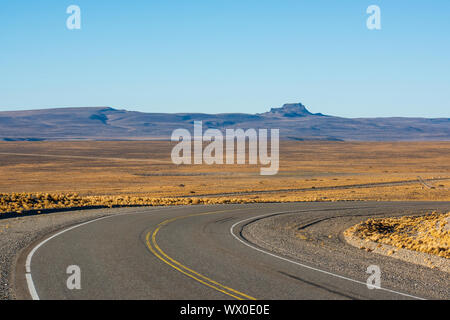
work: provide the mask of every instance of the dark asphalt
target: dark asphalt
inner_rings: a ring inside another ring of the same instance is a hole
[[[449,291],[450,282],[448,274],[379,255],[373,258],[383,271],[382,287],[396,292],[383,290],[369,290],[365,284],[368,277],[365,268],[373,263],[366,253],[341,241],[330,250],[318,250],[324,245],[320,242],[305,242],[305,248],[296,248],[296,258],[288,258],[309,268],[269,255],[248,246],[237,240],[230,232],[231,226],[242,220],[262,215],[286,212],[290,215],[324,218],[335,222],[325,224],[320,232],[338,239],[343,228],[364,220],[369,216],[394,215],[425,212],[433,210],[450,211],[450,203],[425,202],[419,203],[342,202],[338,203],[305,203],[172,207],[162,208],[136,208],[134,213],[117,215],[89,223],[56,236],[41,246],[34,254],[31,261],[31,273],[34,286],[40,299],[185,299],[197,300],[246,298],[271,299],[404,299],[411,298],[395,292],[426,298],[447,298],[440,293]],[[81,290],[69,290],[66,285],[68,276],[66,268],[75,264],[81,268]],[[17,267],[24,272],[18,276],[18,286],[22,286],[23,298],[28,298],[25,277],[25,265]],[[23,253],[22,263],[36,244]],[[236,226],[235,231],[238,236],[244,223]],[[422,286],[424,277],[432,282]]]

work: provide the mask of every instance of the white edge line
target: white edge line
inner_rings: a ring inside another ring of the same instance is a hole
[[[36,251],[46,243],[51,240],[60,235],[66,232],[88,224],[101,220],[118,216],[122,216],[134,214],[138,214],[151,212],[158,211],[163,211],[167,208],[158,208],[160,209],[155,209],[147,211],[141,212],[133,212],[120,214],[116,214],[102,217],[91,220],[68,228],[61,231],[49,237],[42,241],[33,248],[28,255],[26,260],[25,267],[26,271],[25,275],[28,288],[30,295],[33,300],[40,300],[39,296],[35,287],[34,284],[31,273],[31,264],[32,258]],[[175,208],[185,207],[184,206],[180,206]]]
[[[31,273],[27,273],[25,274],[28,287],[29,292],[32,298],[32,300],[40,300],[35,288],[33,282],[32,278]]]
[[[360,281],[350,278],[336,274],[323,270],[306,265],[277,255],[266,251],[256,247],[242,240],[242,239],[235,235],[234,230],[236,226],[245,222],[253,219],[257,219],[278,214],[281,214],[285,212],[281,212],[277,213],[274,213],[257,216],[242,220],[232,225],[230,229],[230,232],[233,237],[245,245],[255,250],[271,256],[291,263],[305,268],[325,274],[342,279],[367,286],[365,282]],[[380,287],[376,287],[376,289],[381,290],[400,295],[420,300],[425,300],[425,299],[415,296],[403,293],[388,289]]]
[[[39,248],[52,239],[66,232],[82,226],[87,224],[107,218],[114,217],[112,216],[107,216],[99,218],[86,222],[70,227],[51,236],[44,240],[34,247],[27,257],[25,266],[26,270],[26,279],[29,291],[30,294],[33,300],[40,300],[33,282],[31,272],[31,261],[34,254]]]

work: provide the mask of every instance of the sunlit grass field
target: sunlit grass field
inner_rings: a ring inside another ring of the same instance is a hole
[[[0,212],[20,212],[62,207],[182,204],[263,202],[317,201],[366,200],[417,200],[450,201],[450,142],[287,142],[280,142],[280,172],[274,176],[260,176],[260,165],[173,165],[170,156],[174,143],[167,141],[80,141],[76,142],[0,142]],[[418,177],[424,181],[419,183]]]
[[[450,230],[447,225],[450,220],[450,212],[445,214],[432,213],[420,216],[412,216],[377,219],[370,219],[362,223],[352,227],[345,231],[346,236],[352,235],[362,239],[366,239],[381,244],[387,244],[400,249],[404,248],[417,251],[436,255],[450,260]],[[393,254],[393,250],[387,254]]]

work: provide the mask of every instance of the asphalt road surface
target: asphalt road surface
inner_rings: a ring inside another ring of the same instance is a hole
[[[377,254],[371,254],[347,244],[341,237],[342,230],[370,216],[387,216],[425,212],[433,210],[450,211],[450,203],[425,202],[414,203],[346,202],[342,203],[316,203],[192,206],[157,208],[136,208],[135,212],[105,217],[67,228],[38,241],[28,248],[19,259],[16,274],[19,298],[54,299],[186,299],[194,300],[222,299],[289,299],[432,299],[447,298],[450,285],[449,274]],[[254,221],[270,215],[289,215],[309,221],[312,217],[328,223],[314,224],[315,233],[331,236],[295,247],[295,257],[277,253],[247,240],[243,229]],[[367,266],[376,264],[381,268],[381,288],[369,289],[366,283],[369,276],[366,272]],[[67,280],[73,273],[67,274],[68,266],[79,266],[81,289],[68,289]]]

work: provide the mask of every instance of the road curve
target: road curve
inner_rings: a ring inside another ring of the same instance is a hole
[[[24,251],[17,267],[17,283],[19,298],[52,299],[187,299],[191,300],[228,299],[250,300],[283,299],[448,299],[449,274],[375,254],[371,254],[350,246],[342,240],[341,233],[345,228],[371,216],[388,216],[426,212],[434,210],[450,211],[450,203],[424,202],[343,202],[339,203],[310,203],[192,206],[157,208],[136,208],[134,212],[101,218],[65,229],[37,242]],[[319,222],[314,224],[314,231],[318,236],[315,240],[299,244],[294,257],[271,251],[249,241],[242,230],[255,220],[274,215],[290,215],[306,221],[328,221],[321,226]],[[381,289],[369,289],[366,284],[368,276],[366,272],[368,265],[378,265],[382,272]],[[76,265],[81,269],[81,290],[71,290],[67,289],[67,267]]]

